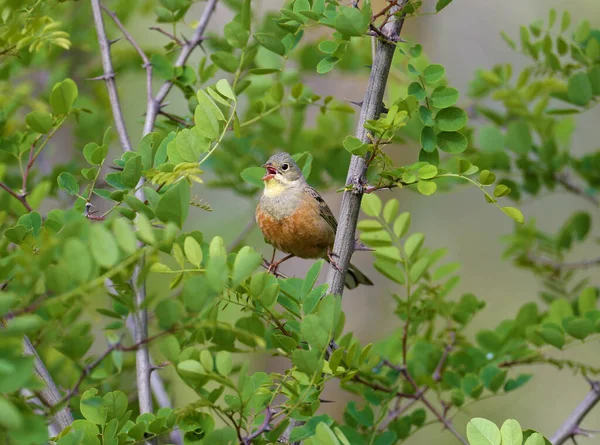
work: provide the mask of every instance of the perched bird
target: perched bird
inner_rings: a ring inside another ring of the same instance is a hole
[[[265,185],[264,191],[256,210],[256,220],[267,242],[288,255],[278,261],[274,262],[275,251],[268,271],[275,271],[281,263],[294,256],[307,259],[324,258],[337,268],[332,251],[337,227],[337,222],[330,209],[318,192],[307,183],[299,167],[288,153],[279,153],[270,157],[264,166],[266,173],[262,179]],[[361,284],[372,285],[372,281],[350,263],[344,284],[351,290]]]

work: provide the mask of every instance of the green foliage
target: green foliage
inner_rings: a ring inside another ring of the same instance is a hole
[[[375,11],[368,0],[355,7],[319,0],[294,0],[272,15],[258,18],[252,1],[226,2],[233,18],[202,44],[206,54],[197,65],[179,56],[191,49],[176,37],[149,53],[154,79],[178,91],[187,103],[182,116],[173,115],[164,102],[152,130],[140,138],[131,131],[132,151],[119,146],[105,89],[79,80],[97,77],[102,69],[90,12],[77,2],[9,1],[2,10],[0,107],[0,441],[12,444],[135,444],[179,432],[188,444],[275,443],[289,427],[290,440],[311,444],[392,444],[402,442],[431,422],[450,416],[477,400],[518,390],[534,376],[519,372],[518,366],[539,363],[595,375],[598,368],[548,354],[595,339],[600,331],[597,288],[578,275],[578,263],[564,263],[572,248],[591,239],[592,215],[584,210],[565,217],[556,233],[543,232],[516,207],[500,204],[505,198],[517,202],[562,188],[597,205],[598,153],[579,156],[571,152],[574,117],[593,107],[600,94],[600,39],[586,20],[571,30],[569,13],[562,14],[558,33],[556,12],[551,12],[547,28],[540,21],[521,29],[519,46],[506,36],[507,43],[533,61],[514,79],[509,65],[478,71],[469,93],[475,104],[466,111],[460,91],[448,85],[443,66],[428,60],[421,45],[398,42],[383,113],[364,124],[369,135],[360,140],[354,134],[354,109],[335,96],[319,96],[309,86],[311,75],[366,74],[363,66],[372,64],[370,33],[378,37],[391,9]],[[243,243],[229,250],[220,229],[187,230],[211,206],[193,195],[215,186],[251,198],[262,189],[263,162],[283,147],[292,154],[311,184],[320,189],[344,184],[351,154],[365,157],[367,182],[347,185],[344,192],[365,192],[361,207],[366,217],[357,224],[362,242],[373,249],[374,267],[387,281],[397,318],[394,334],[364,346],[347,325],[340,298],[317,281],[325,261],[316,261],[304,277],[277,277],[260,269],[263,255]],[[456,294],[461,264],[444,261],[447,250],[428,246],[425,234],[411,230],[412,218],[395,197],[384,203],[376,191],[400,186],[427,196],[449,192],[465,182],[480,189],[486,199],[519,224],[509,238],[505,256],[543,279],[542,303],[526,301],[514,317],[475,332],[469,325],[486,303],[471,293]],[[197,399],[186,405],[140,413],[135,394],[135,351],[147,344],[156,362],[170,368],[169,382],[183,382]],[[125,27],[144,14],[173,28],[174,37],[187,22],[192,0],[124,1],[108,2]],[[509,420],[500,428],[478,417],[470,422],[466,432],[471,445],[543,445],[544,439]],[[36,376],[34,356],[24,354],[23,337],[28,336],[58,386],[60,400],[54,407],[36,403],[46,385]],[[333,383],[354,396],[339,421],[322,412],[322,390]],[[117,78],[125,73],[145,81],[134,50],[123,43],[110,48]],[[278,372],[249,372],[249,358],[256,354],[278,356],[288,367]],[[149,338],[134,344],[126,324],[141,308],[149,313]],[[51,438],[48,431],[54,412],[68,408],[77,420]],[[393,150],[411,138],[418,147],[407,164],[395,165]],[[409,1],[399,13],[407,19],[419,13],[421,1]],[[317,41],[304,37],[306,29],[325,28],[325,37]],[[428,400],[434,393],[445,407],[442,415]],[[59,129],[72,134],[59,143],[53,138]],[[36,84],[42,66],[49,84]],[[106,15],[107,30],[110,36],[118,30]],[[438,0],[435,10],[442,11],[452,1]],[[414,407],[399,411],[399,401]]]

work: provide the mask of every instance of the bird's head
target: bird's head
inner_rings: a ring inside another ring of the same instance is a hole
[[[263,166],[266,170],[266,174],[262,178],[265,184],[265,192],[270,192],[273,194],[277,194],[288,187],[292,187],[304,181],[302,173],[300,169],[289,153],[282,152],[271,156]]]

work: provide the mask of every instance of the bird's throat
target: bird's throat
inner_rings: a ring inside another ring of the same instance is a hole
[[[287,187],[286,185],[281,183],[275,179],[273,178],[264,181],[265,188],[264,189],[264,196],[271,198],[277,197],[281,195],[285,191]]]

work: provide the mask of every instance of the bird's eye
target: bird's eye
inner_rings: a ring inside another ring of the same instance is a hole
[[[281,168],[283,171],[287,171],[289,167],[289,164],[285,163],[283,163],[281,167]]]

